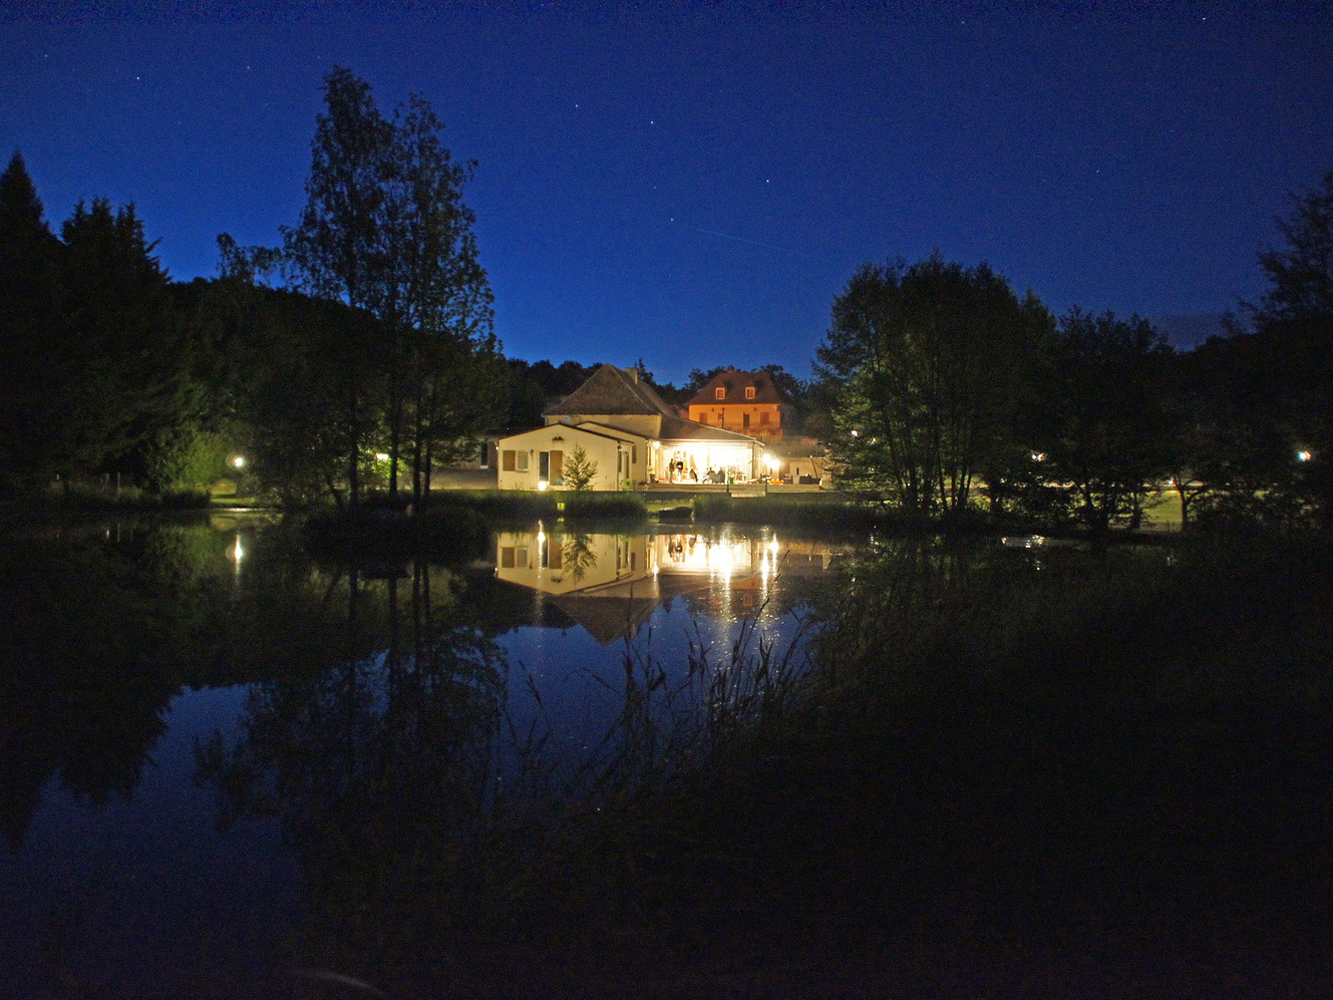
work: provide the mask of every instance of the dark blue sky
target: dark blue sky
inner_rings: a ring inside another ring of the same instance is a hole
[[[1090,4],[737,3],[271,4],[260,7],[206,0],[160,4],[7,0],[0,15],[0,144],[21,150],[54,228],[82,197],[134,203],[174,278],[215,275],[217,233],[273,246],[300,210],[323,74],[339,63],[369,81],[385,113],[414,90],[435,105],[454,154],[480,163],[467,194],[496,296],[497,331],[511,357],[632,364],[641,357],[661,381],[683,381],[691,368],[776,362],[805,377],[835,296],[861,262],[941,253],[968,266],[983,260],[1051,305],[1160,316],[1222,312],[1263,291],[1254,253],[1277,238],[1273,218],[1287,209],[1287,192],[1313,185],[1333,164],[1333,15],[1326,4],[1287,5],[1285,16],[1237,13],[1236,3]]]

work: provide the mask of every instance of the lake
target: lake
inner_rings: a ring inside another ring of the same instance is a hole
[[[1208,538],[1107,545],[1018,537],[816,539],[764,528],[661,526],[648,530],[509,523],[432,563],[374,555],[352,562],[311,558],[301,532],[260,516],[53,525],[8,533],[0,550],[0,888],[2,985],[15,997],[363,997],[377,994],[340,976],[364,977],[392,996],[588,995],[637,997],[653,975],[659,993],[728,996],[750,983],[753,996],[1121,996],[1130,981],[1162,996],[1329,995],[1327,944],[1333,934],[1333,732],[1328,543],[1320,539]]]
[[[366,855],[426,823],[439,843],[464,844],[496,809],[531,808],[538,784],[546,795],[597,795],[596,781],[637,779],[623,748],[651,746],[652,766],[688,750],[700,717],[740,703],[752,688],[742,666],[759,657],[791,674],[803,671],[807,597],[852,548],[754,528],[575,531],[560,523],[496,530],[486,548],[441,566],[401,560],[350,566],[313,562],[295,532],[269,519],[237,515],[200,522],[127,521],[36,529],[10,535],[0,556],[0,774],[6,851],[0,864],[0,961],[14,995],[225,996],[275,983],[317,935],[339,933],[343,904],[384,876]]]

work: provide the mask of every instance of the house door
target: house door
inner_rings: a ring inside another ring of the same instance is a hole
[[[550,452],[550,473],[549,482],[556,483],[563,481],[563,472],[562,468],[563,460],[563,452],[559,450],[554,450]]]

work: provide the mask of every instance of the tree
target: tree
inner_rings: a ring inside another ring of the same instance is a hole
[[[45,222],[43,207],[20,154],[16,151],[0,179],[0,464],[6,474],[35,472],[40,465],[45,426],[49,417],[49,388],[51,384],[52,346],[59,320],[61,295],[60,269],[60,243]]]
[[[834,302],[832,325],[817,353],[816,372],[834,396],[832,456],[841,467],[840,482],[871,497],[891,500],[916,513],[957,512],[969,506],[974,476],[1011,436],[1018,409],[1029,393],[1023,383],[1050,325],[1050,316],[1033,295],[1020,302],[1004,278],[983,264],[973,268],[947,263],[938,254],[915,264],[864,265]]]
[[[113,211],[108,201],[97,197],[87,206],[81,202],[62,227],[64,308],[56,378],[52,394],[55,410],[50,428],[56,471],[75,472],[109,468],[141,469],[143,447],[191,407],[190,352],[171,308],[168,277],[153,254],[132,204]]]
[[[1081,517],[1093,530],[1102,530],[1123,517],[1137,523],[1147,484],[1164,475],[1170,464],[1171,435],[1166,399],[1171,348],[1147,320],[1134,315],[1125,321],[1108,312],[1095,317],[1076,308],[1061,319],[1054,346],[1058,381],[1048,402],[1056,419],[1055,435],[1046,448],[1051,477],[1074,485]]]
[[[563,477],[567,488],[576,492],[584,492],[590,490],[597,473],[597,463],[591,460],[581,445],[575,445],[563,461]]]
[[[505,372],[499,343],[493,332],[492,291],[480,260],[474,231],[475,215],[462,199],[462,190],[475,171],[475,162],[457,163],[439,139],[443,126],[427,102],[415,94],[395,115],[394,154],[390,169],[389,219],[399,228],[390,238],[394,258],[400,265],[394,285],[407,307],[402,314],[395,308],[389,318],[400,341],[403,365],[393,367],[390,416],[391,492],[396,488],[397,456],[402,432],[410,434],[414,499],[429,489],[429,472],[434,460],[451,461],[472,445],[471,435],[500,419],[504,411]],[[406,376],[406,384],[397,388],[399,374]]]
[[[44,220],[43,208],[22,157],[16,151],[0,179],[0,459],[5,475],[27,476],[45,469],[45,438],[52,408],[49,393],[56,359],[53,351],[60,322],[60,242]]]
[[[1318,187],[1290,195],[1291,215],[1277,220],[1278,229],[1285,241],[1285,247],[1264,249],[1259,255],[1259,263],[1271,283],[1258,305],[1256,318],[1260,324],[1311,316],[1333,317],[1333,169],[1324,174]]]
[[[390,460],[389,491],[397,492],[399,464],[405,445],[410,452],[415,496],[428,488],[430,465],[456,442],[502,415],[499,342],[494,338],[489,282],[479,262],[471,212],[462,200],[462,190],[475,165],[455,162],[439,138],[442,126],[427,102],[414,95],[390,122],[376,109],[368,84],[340,66],[325,78],[326,111],[317,118],[306,204],[299,226],[284,231],[287,256],[305,288],[319,296],[338,299],[375,317],[371,345],[354,346],[352,353],[371,361],[357,384],[350,385],[347,472],[352,503],[358,502],[360,481],[356,456],[374,430],[370,399],[379,392]]]
[[[1284,455],[1271,494],[1275,500],[1314,512],[1326,523],[1333,521],[1333,357],[1333,170],[1325,173],[1318,186],[1291,196],[1291,214],[1276,221],[1286,245],[1259,254],[1259,263],[1269,280],[1269,287],[1254,311],[1254,352],[1262,363],[1255,374],[1263,384],[1264,412],[1255,415],[1285,439]]]
[[[387,292],[391,267],[386,243],[385,210],[385,179],[392,148],[392,129],[373,104],[369,85],[344,68],[336,67],[325,79],[324,94],[326,111],[317,117],[310,173],[306,183],[307,201],[296,229],[282,228],[286,253],[302,288],[319,297],[337,300],[381,318],[389,308]],[[360,502],[359,455],[371,427],[367,399],[394,361],[378,344],[347,344],[349,356],[380,359],[346,387],[345,468],[352,504]]]

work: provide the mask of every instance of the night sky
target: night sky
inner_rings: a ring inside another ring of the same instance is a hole
[[[82,197],[134,203],[165,267],[176,280],[217,274],[216,235],[227,231],[241,243],[275,245],[301,209],[323,76],[337,63],[369,81],[384,112],[415,91],[434,104],[453,154],[479,162],[467,194],[496,298],[497,330],[510,357],[647,365],[661,381],[683,381],[691,369],[780,363],[802,378],[826,329],[831,301],[861,262],[940,253],[967,266],[986,260],[1021,292],[1031,287],[1058,314],[1072,306],[1160,317],[1222,313],[1264,289],[1254,253],[1278,239],[1274,217],[1286,211],[1288,192],[1312,186],[1333,164],[1333,14],[1327,4],[1285,5],[1285,16],[1237,13],[1238,4],[1133,2],[1086,13],[1091,4],[574,4],[278,3],[259,7],[208,0],[149,4],[5,0],[0,7],[0,146],[21,151],[54,229]]]

